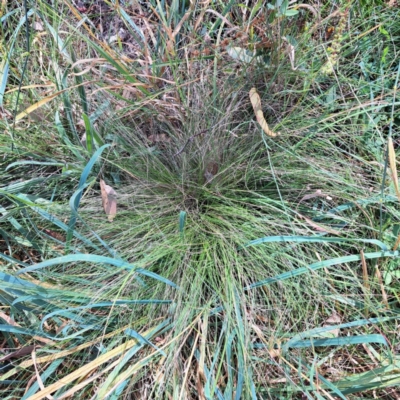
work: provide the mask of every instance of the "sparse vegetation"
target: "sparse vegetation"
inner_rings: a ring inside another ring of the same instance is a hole
[[[26,0],[0,3],[0,153],[1,182],[0,193],[0,381],[3,399],[208,399],[320,399],[397,398],[400,379],[399,338],[399,289],[400,197],[396,167],[399,139],[399,62],[400,36],[399,11],[394,1],[344,1],[308,3],[281,1],[218,1]]]

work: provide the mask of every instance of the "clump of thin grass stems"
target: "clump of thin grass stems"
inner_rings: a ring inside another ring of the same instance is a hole
[[[40,0],[30,13],[35,26],[29,65],[23,74],[24,39],[9,29],[23,19],[26,11],[20,3],[3,19],[13,46],[0,50],[8,56],[0,65],[0,101],[15,118],[3,118],[2,153],[1,256],[0,294],[3,343],[0,382],[5,385],[4,398],[38,399],[50,395],[56,398],[293,398],[297,397],[342,398],[372,393],[391,396],[398,381],[398,305],[396,272],[398,224],[397,181],[393,140],[388,175],[387,136],[396,138],[395,111],[399,69],[393,61],[398,37],[393,8],[373,17],[350,7],[347,25],[342,15],[348,4],[325,5],[310,15],[307,7],[276,8],[268,13],[265,3],[248,4],[248,9],[230,1],[226,6],[151,2],[140,27],[136,10],[122,4],[108,5],[138,44],[134,51],[118,36],[111,41],[96,36],[92,22],[108,24],[78,13],[70,2],[59,1],[51,8]],[[118,212],[112,224],[103,213],[99,184],[101,177],[117,191]],[[329,27],[340,16],[340,42],[330,76],[324,74]],[[254,87],[258,91],[268,124],[281,135],[269,138],[255,120],[248,93]],[[236,53],[229,53],[224,46],[230,40],[235,41]],[[23,79],[19,106],[15,102],[19,79]]]

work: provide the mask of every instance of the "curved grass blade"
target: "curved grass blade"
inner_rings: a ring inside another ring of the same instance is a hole
[[[18,193],[25,190],[32,188],[33,185],[39,184],[47,180],[47,181],[52,178],[51,177],[47,178],[38,177],[40,178],[34,178],[21,182],[14,183],[7,186],[3,187],[0,189],[0,193],[6,195]]]
[[[15,166],[26,165],[38,165],[59,166],[65,166],[65,163],[55,162],[47,162],[35,161],[23,160],[21,161],[13,162],[7,166],[6,171]]]
[[[292,343],[287,347],[292,348],[304,348],[311,347],[334,346],[353,345],[358,344],[373,343],[377,343],[382,344],[386,346],[388,345],[386,339],[382,335],[378,334],[370,334],[372,335],[367,335],[351,336],[331,338],[321,339],[316,339],[302,340]]]
[[[4,260],[16,265],[22,265],[27,267],[29,265],[24,262],[16,259],[15,259],[12,257],[2,253],[0,253],[0,258],[4,259]]]
[[[366,199],[359,200],[352,202],[346,203],[331,209],[328,211],[328,215],[330,213],[335,214],[344,211],[346,211],[354,207],[358,204],[359,205],[364,206],[372,204],[379,204],[383,202],[398,202],[398,201],[397,197],[388,195],[383,197],[383,199],[380,195],[378,196],[374,196],[370,198]],[[319,218],[315,218],[316,221]]]
[[[155,279],[172,287],[179,289],[177,285],[171,281],[157,274],[135,266],[124,261],[123,260],[113,259],[109,257],[101,256],[90,254],[71,254],[68,255],[51,259],[22,269],[17,272],[18,275],[21,274],[34,271],[45,267],[73,262],[89,262],[94,263],[109,264],[117,267],[121,267],[127,269],[127,270],[136,272],[149,277]]]
[[[7,84],[8,77],[9,71],[9,62],[7,57],[3,59],[3,60],[0,64],[0,107],[3,105],[4,95]]]
[[[83,113],[82,116],[83,120],[84,120],[86,136],[86,143],[87,149],[90,155],[92,153],[93,145],[96,144],[100,146],[104,145],[105,144],[103,140],[97,132],[93,126],[92,120],[87,114]]]
[[[371,239],[353,239],[347,238],[325,237],[317,237],[287,236],[269,236],[261,238],[250,241],[238,249],[254,246],[265,243],[283,242],[310,243],[321,243],[325,242],[330,243],[337,243],[354,242],[367,243],[376,245],[384,251],[390,250],[385,244],[379,240]]]
[[[305,338],[319,335],[326,332],[337,329],[356,327],[372,324],[376,324],[396,319],[400,318],[398,315],[391,317],[381,317],[366,319],[358,320],[346,323],[336,325],[332,325],[324,327],[315,328],[301,333],[295,336],[291,339],[283,346],[282,345],[282,350],[287,351],[291,347],[293,347],[295,343]],[[377,336],[375,335],[366,335],[369,336]]]
[[[43,332],[33,330],[11,325],[1,324],[0,325],[0,331],[3,332],[7,332],[11,333],[28,335],[33,337],[34,336],[39,336],[39,337],[43,335]],[[45,336],[52,337],[51,335],[47,334]]]
[[[400,381],[399,373],[398,373],[400,366],[397,362],[395,364],[383,367],[376,368],[370,371],[369,371],[351,376],[336,383],[337,386],[341,388],[343,394],[346,395],[357,392],[361,392],[366,390],[381,389],[386,387],[399,385]]]
[[[295,270],[286,272],[266,279],[252,284],[244,288],[244,290],[250,290],[261,286],[286,280],[307,273],[318,270],[322,268],[338,265],[344,263],[356,261],[360,261],[361,257],[357,255],[353,255],[349,256],[344,256],[323,261],[312,264],[306,267],[302,267]],[[374,259],[386,257],[400,257],[400,251],[384,251],[380,252],[365,253],[364,255],[365,259]]]
[[[145,95],[150,95],[149,91],[145,88],[146,86],[145,84],[141,84],[135,77],[135,74],[130,73],[121,62],[118,61],[106,51],[99,45],[93,42],[90,42],[90,45],[99,53],[102,58],[104,58],[120,73],[122,77],[126,79],[128,82],[138,84],[136,87]],[[85,37],[83,37],[84,40],[89,40]]]

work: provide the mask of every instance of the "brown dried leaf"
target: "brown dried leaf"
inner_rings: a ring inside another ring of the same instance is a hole
[[[392,139],[389,136],[388,145],[388,151],[390,168],[394,185],[395,187],[396,194],[400,202],[400,194],[398,182],[398,177],[396,165],[396,156]]]
[[[341,319],[339,315],[337,313],[333,312],[331,316],[329,317],[328,318],[323,325],[323,327],[328,327],[331,325],[337,325],[341,323]],[[336,328],[337,329],[331,329],[333,330],[327,332],[327,335],[328,333],[330,337],[338,337],[340,332],[340,329]]]
[[[298,216],[306,221],[307,223],[308,224],[318,231],[324,232],[328,232],[335,235],[340,235],[340,232],[325,226],[318,224],[314,222],[310,219],[304,216],[305,215],[298,214]]]
[[[102,200],[103,207],[107,216],[109,221],[112,222],[116,215],[117,210],[117,206],[116,197],[117,194],[113,188],[105,183],[101,178],[100,183],[100,184]]]
[[[44,29],[42,23],[38,21],[35,21],[33,24],[33,29],[37,31],[43,31]]]
[[[165,134],[163,133],[161,134],[152,134],[148,136],[148,140],[153,143],[164,142],[170,142],[171,140],[171,138]]]
[[[206,183],[209,183],[215,176],[218,172],[219,168],[218,164],[215,162],[209,162],[207,166],[205,171],[204,176],[206,180]]]
[[[255,88],[252,88],[249,93],[251,103],[253,107],[256,117],[257,120],[259,124],[265,133],[269,136],[274,137],[278,135],[280,133],[275,133],[269,129],[269,127],[264,117],[263,112],[261,106],[261,100]]]

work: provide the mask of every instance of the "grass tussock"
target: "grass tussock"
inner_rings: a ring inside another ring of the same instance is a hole
[[[372,396],[396,398],[399,379],[398,292],[399,193],[397,180],[399,47],[398,9],[390,2],[322,2],[317,5],[282,2],[163,2],[39,1],[1,3],[0,122],[1,179],[0,232],[0,333],[0,379],[5,399],[77,398],[88,399],[147,399],[368,398]],[[100,179],[116,192],[117,213],[110,216],[108,204],[116,199],[100,189]]]

